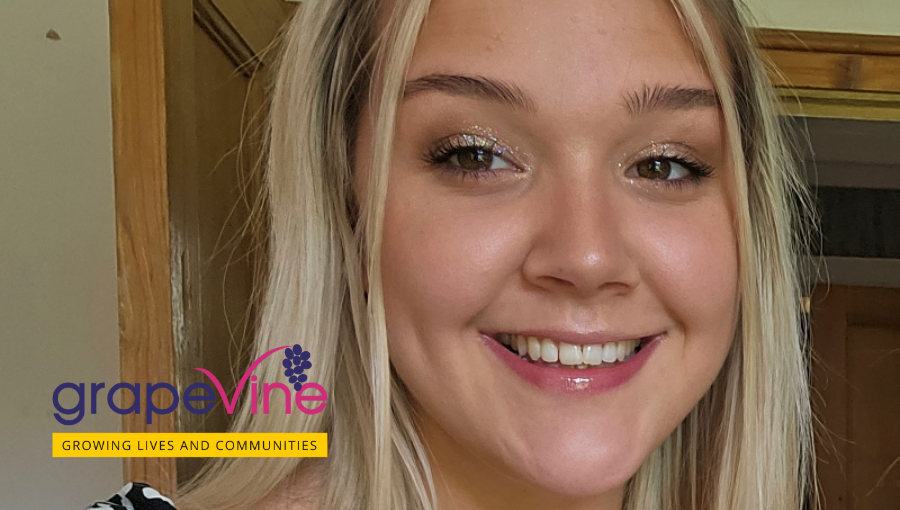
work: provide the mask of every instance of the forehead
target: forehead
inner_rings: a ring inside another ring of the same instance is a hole
[[[539,109],[559,112],[610,107],[611,103],[621,104],[622,94],[647,86],[668,85],[711,89],[711,83],[671,4],[664,0],[433,0],[414,53],[408,76],[412,79],[435,73],[460,74],[500,78],[524,89],[535,101]]]

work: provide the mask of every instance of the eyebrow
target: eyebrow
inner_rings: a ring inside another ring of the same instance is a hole
[[[716,91],[709,89],[666,86],[657,85],[653,87],[645,87],[641,90],[628,93],[625,98],[625,106],[631,114],[635,116],[657,111],[686,110],[700,108],[717,108],[721,105]]]
[[[404,92],[404,100],[423,92],[431,91],[466,97],[471,97],[499,102],[515,108],[530,111],[537,111],[534,101],[515,85],[487,77],[444,74],[431,74],[406,82]],[[640,90],[634,90],[624,95],[624,105],[631,115],[635,116],[657,111],[686,110],[698,108],[719,108],[720,102],[717,93],[710,89],[658,85],[653,87],[647,86]]]
[[[499,102],[515,108],[532,111],[536,110],[534,103],[527,95],[514,85],[486,77],[440,74],[432,74],[406,82],[403,98],[407,99],[419,93],[427,91],[435,91],[460,96],[466,96]]]

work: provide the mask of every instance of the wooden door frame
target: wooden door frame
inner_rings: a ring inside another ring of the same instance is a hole
[[[185,320],[180,309],[183,262],[178,255],[180,244],[191,240],[173,236],[172,222],[188,224],[191,212],[170,205],[180,192],[176,169],[195,160],[191,117],[177,113],[193,110],[192,90],[170,78],[190,76],[193,55],[183,53],[190,40],[194,16],[219,44],[224,44],[226,53],[244,61],[254,55],[208,0],[189,2],[182,0],[109,0],[117,240],[120,355],[120,372],[122,381],[176,383],[176,359]],[[900,119],[900,38],[771,30],[756,30],[760,44],[779,69],[775,79],[785,97],[800,96],[802,105],[791,111],[822,115]],[[168,494],[176,489],[175,458],[125,458],[123,463],[125,481],[146,481]],[[142,415],[127,414],[122,417],[123,432],[175,432],[175,414],[157,415],[149,426]],[[865,73],[871,66],[892,68],[890,79],[872,80]]]
[[[758,42],[770,64],[770,76],[791,115],[852,119],[900,121],[900,36],[883,36],[767,29],[756,29],[755,33]]]
[[[196,193],[196,183],[186,182],[197,159],[192,44],[195,21],[246,74],[259,63],[249,46],[210,0],[109,0],[114,162],[117,238],[120,366],[120,380],[134,383],[164,382],[178,386],[178,365],[195,363],[185,345],[199,321],[185,305],[191,272],[200,267],[197,252],[190,247],[197,232],[197,216],[189,193]],[[173,493],[177,485],[176,458],[124,458],[123,471],[125,481],[145,481],[166,493]],[[122,415],[123,432],[176,432],[176,413],[154,416],[154,423],[147,425],[143,415]],[[164,399],[156,404],[163,409],[169,404]]]
[[[178,0],[109,0],[114,162],[118,273],[120,369],[120,380],[139,383],[174,382],[173,367],[174,350],[169,220],[168,155],[170,139],[167,127],[166,55],[167,27],[164,17],[174,8]],[[157,487],[165,494],[175,490],[175,458],[124,458],[123,473],[125,481],[144,481]],[[122,432],[171,432],[175,430],[174,414],[156,416],[153,424],[147,425],[142,414],[127,414],[122,417]]]

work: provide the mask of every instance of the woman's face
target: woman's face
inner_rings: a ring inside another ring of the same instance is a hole
[[[497,508],[555,495],[563,502],[617,493],[650,453],[674,430],[708,389],[723,364],[737,324],[737,251],[732,209],[733,177],[722,117],[712,85],[668,2],[660,0],[489,1],[435,0],[421,33],[407,77],[407,91],[400,107],[385,212],[382,270],[391,362],[411,393],[436,468],[438,485],[474,499],[497,497]],[[369,120],[362,122],[358,148],[365,162],[373,137]],[[365,186],[368,168],[357,168],[361,186]]]

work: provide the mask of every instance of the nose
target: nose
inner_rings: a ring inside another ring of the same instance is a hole
[[[635,239],[627,234],[634,228],[627,224],[627,212],[617,205],[616,190],[583,183],[580,185],[558,186],[541,197],[540,204],[533,212],[537,224],[531,247],[522,266],[526,281],[547,290],[568,293],[586,299],[597,294],[626,294],[640,283],[639,268],[631,247]]]

